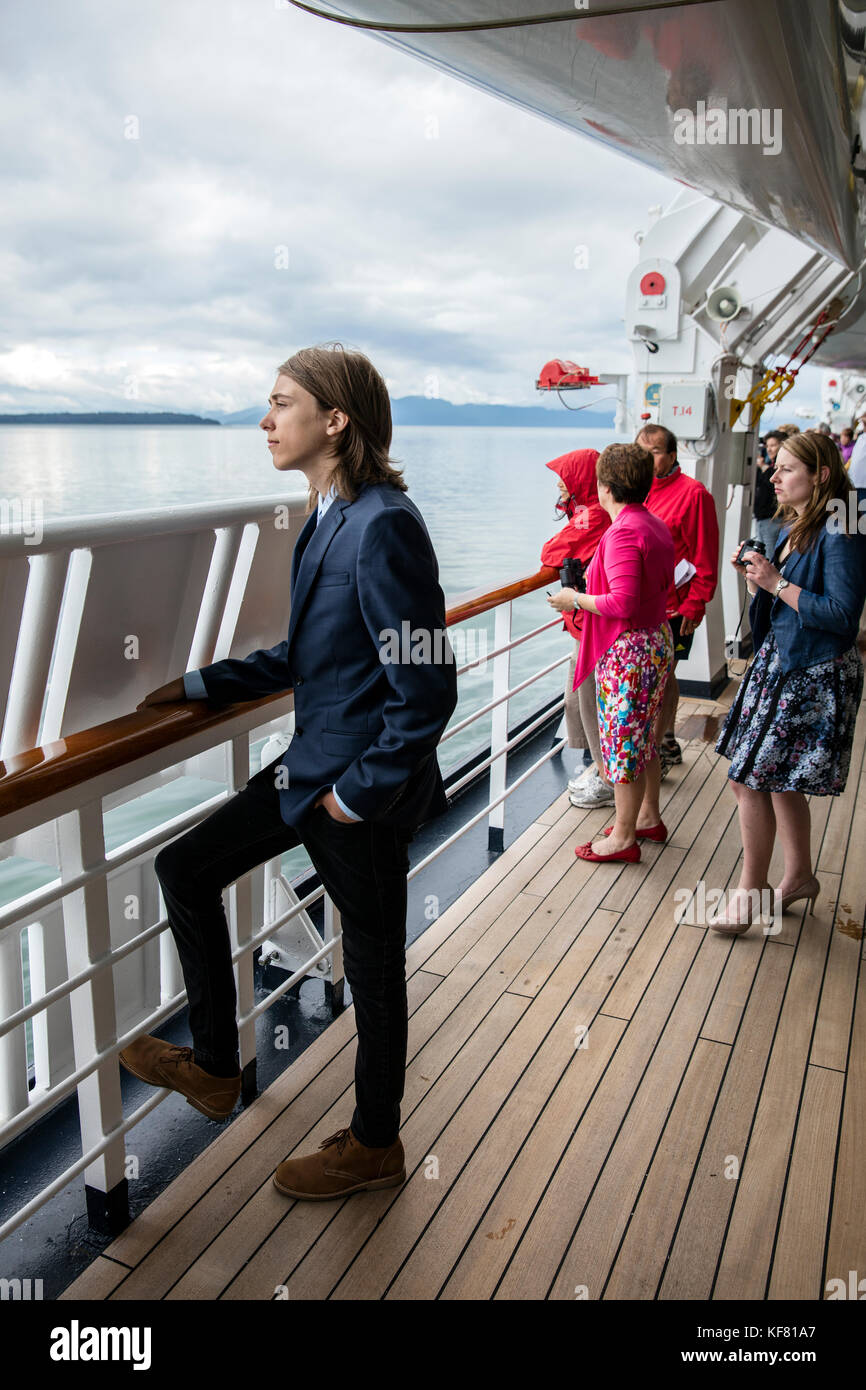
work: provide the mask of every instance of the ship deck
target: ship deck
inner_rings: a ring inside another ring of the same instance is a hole
[[[641,865],[594,865],[575,859],[573,849],[611,819],[608,810],[579,811],[562,795],[408,948],[409,1046],[401,1132],[408,1172],[404,1187],[322,1202],[292,1201],[270,1182],[279,1160],[310,1149],[350,1119],[353,1106],[354,1011],[350,1006],[60,1295],[65,1299],[159,1300],[376,1299],[822,1299],[827,1280],[865,1269],[866,999],[861,965],[866,887],[866,721],[861,710],[846,792],[811,800],[813,854],[822,887],[814,917],[798,902],[777,936],[755,928],[733,941],[683,919],[674,895],[687,887],[735,884],[741,850],[734,798],[726,787],[727,761],[713,752],[714,733],[735,688],[732,682],[717,702],[682,699],[677,719],[684,760],[661,785],[668,844],[643,843]],[[770,878],[779,882],[782,857],[777,847]]]

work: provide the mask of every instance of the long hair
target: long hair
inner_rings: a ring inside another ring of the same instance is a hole
[[[389,453],[392,437],[392,420],[389,394],[384,380],[367,356],[336,341],[299,350],[279,366],[278,372],[293,379],[313,396],[322,410],[337,408],[348,416],[348,423],[335,439],[333,452],[336,460],[332,481],[341,497],[353,502],[361,487],[367,483],[387,483],[408,492],[407,485]],[[317,501],[317,490],[311,484],[307,510],[312,511]]]
[[[823,434],[808,432],[799,432],[785,439],[776,456],[776,467],[782,452],[786,451],[803,463],[812,477],[812,493],[802,513],[798,515],[792,506],[781,503],[774,515],[775,520],[792,523],[789,539],[790,547],[804,552],[814,545],[821,530],[827,525],[830,503],[836,498],[843,502],[844,519],[838,528],[842,534],[851,535],[848,526],[849,507],[848,496],[855,491],[850,482],[838,447],[832,438]],[[825,482],[820,481],[820,471],[825,465],[829,471]]]

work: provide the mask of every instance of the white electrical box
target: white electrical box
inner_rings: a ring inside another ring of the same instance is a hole
[[[668,428],[681,440],[699,439],[705,436],[708,430],[709,386],[707,382],[693,382],[663,383],[661,387],[658,418],[658,423]]]

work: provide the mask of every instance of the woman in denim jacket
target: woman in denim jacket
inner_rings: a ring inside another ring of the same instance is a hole
[[[811,866],[809,795],[838,795],[845,789],[857,713],[864,686],[863,664],[856,645],[860,615],[866,595],[866,543],[857,528],[857,495],[849,482],[837,447],[832,439],[816,432],[790,436],[778,452],[772,481],[782,510],[782,528],[773,558],[746,551],[744,571],[752,599],[749,612],[756,653],[721,730],[715,750],[732,760],[728,775],[737,800],[744,854],[740,880],[725,909],[709,925],[731,935],[748,930],[760,891],[770,888],[767,877],[777,829],[784,850],[784,875],[775,892],[776,909],[783,911],[797,900],[809,898],[812,910],[820,888]]]

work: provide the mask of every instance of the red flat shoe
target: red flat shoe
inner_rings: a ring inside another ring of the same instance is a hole
[[[628,862],[640,862],[641,856],[639,845],[635,844],[623,850],[606,855],[600,855],[592,851],[592,841],[576,847],[575,854],[585,860],[592,862],[623,861]]]
[[[637,838],[644,838],[659,842],[665,842],[667,838],[667,830],[663,822],[659,822],[656,826],[636,830],[636,834]],[[609,836],[613,828],[612,826],[604,829],[602,833],[606,836]]]

